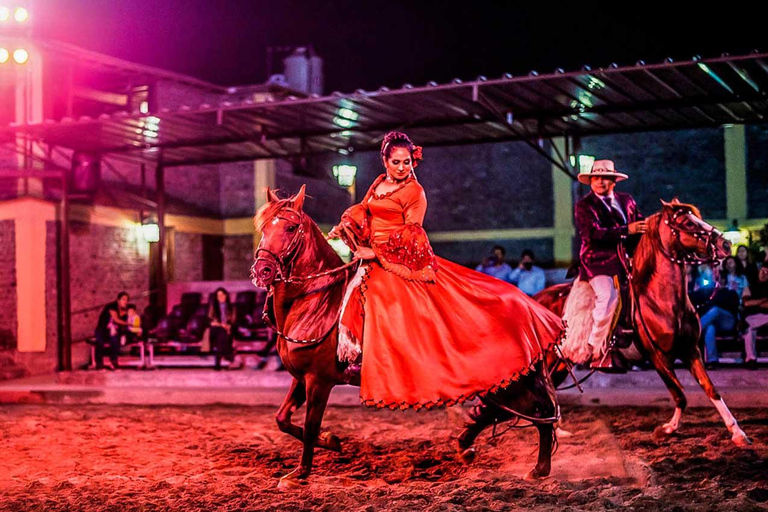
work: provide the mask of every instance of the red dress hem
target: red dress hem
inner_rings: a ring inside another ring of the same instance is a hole
[[[423,410],[430,410],[460,405],[468,401],[487,396],[489,394],[505,389],[533,371],[535,365],[543,360],[545,354],[539,354],[531,363],[528,367],[512,375],[510,378],[502,380],[500,383],[483,390],[476,391],[468,395],[462,395],[453,399],[438,399],[433,401],[421,402],[386,402],[382,400],[368,399],[360,398],[360,403],[369,408],[397,410],[403,411],[411,409],[418,411]],[[562,328],[557,338],[552,344],[558,346],[564,341],[567,336],[567,325],[564,320]]]

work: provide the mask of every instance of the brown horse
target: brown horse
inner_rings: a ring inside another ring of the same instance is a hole
[[[688,404],[682,386],[675,374],[673,364],[678,358],[687,367],[719,412],[732,436],[733,442],[742,447],[750,443],[711,381],[705,369],[698,344],[701,329],[698,316],[688,296],[685,265],[709,262],[730,255],[730,244],[714,227],[703,221],[697,207],[681,203],[675,199],[670,203],[662,201],[663,207],[660,212],[648,218],[648,231],[641,237],[634,256],[630,282],[631,304],[623,306],[632,308],[631,315],[634,332],[633,346],[621,354],[630,362],[649,361],[657,371],[674,399],[676,406],[672,419],[657,429],[657,433],[671,434],[679,428],[682,414]],[[555,313],[561,315],[572,284],[560,284],[542,291],[534,298]],[[566,377],[565,363],[550,353],[549,362],[556,366],[553,377],[558,386]]]
[[[290,389],[276,416],[278,428],[303,442],[301,462],[297,468],[281,478],[278,487],[282,489],[291,489],[308,477],[311,471],[315,446],[335,451],[341,451],[340,438],[328,432],[320,433],[322,420],[331,389],[340,384],[359,385],[359,374],[337,359],[339,309],[353,265],[345,265],[330,246],[313,220],[302,211],[306,192],[304,186],[296,196],[280,200],[272,191],[267,190],[268,203],[257,212],[255,227],[262,235],[251,272],[255,285],[269,288],[271,308],[266,313],[278,332],[277,348],[284,365],[293,377]],[[527,478],[540,478],[549,475],[554,437],[553,423],[558,419],[558,409],[553,386],[542,361],[534,370],[502,391],[487,395],[473,410],[468,423],[458,438],[459,457],[465,462],[470,462],[476,454],[472,446],[475,439],[487,426],[515,417],[529,420],[539,431],[539,451],[537,465],[528,473]],[[292,414],[306,402],[307,406],[304,428],[294,425],[291,420]]]

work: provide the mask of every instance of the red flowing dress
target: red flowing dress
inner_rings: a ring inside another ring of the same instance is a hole
[[[340,227],[348,244],[370,246],[377,256],[361,270],[361,282],[348,297],[341,320],[342,331],[355,343],[362,345],[361,400],[364,405],[397,409],[451,406],[504,387],[526,374],[552,344],[559,342],[563,332],[562,320],[510,284],[435,256],[422,226],[427,206],[424,190],[415,178],[411,178],[395,191],[377,196],[374,191],[384,176],[375,180],[362,202],[345,211]]]

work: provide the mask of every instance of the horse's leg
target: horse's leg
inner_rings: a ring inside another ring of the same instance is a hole
[[[461,432],[458,437],[458,453],[461,460],[466,464],[473,462],[477,453],[473,445],[475,440],[484,429],[493,424],[499,412],[497,407],[482,401],[474,406],[469,414],[469,420]]]
[[[749,438],[739,426],[735,418],[732,414],[722,398],[717,391],[707,373],[702,360],[701,355],[697,347],[693,358],[690,363],[690,371],[720,414],[727,428],[732,435],[732,440],[737,446],[744,447],[752,443]]]
[[[539,435],[539,443],[538,458],[536,466],[525,475],[525,480],[537,480],[549,476],[551,469],[551,458],[553,449],[554,435],[554,428],[553,424],[536,424]]]
[[[303,448],[301,460],[299,467],[281,478],[277,488],[285,490],[294,488],[307,478],[311,472],[314,454],[314,449],[317,442],[323,417],[332,386],[331,384],[323,383],[308,379],[306,383],[307,404],[303,434]]]
[[[295,411],[303,405],[306,400],[306,391],[303,383],[294,378],[288,393],[283,403],[280,407],[276,415],[276,419],[278,427],[281,431],[289,434],[300,441],[303,441],[304,432],[302,427],[297,426],[292,423],[292,416]],[[337,452],[341,452],[341,442],[338,437],[328,432],[318,435],[317,446],[326,449]]]
[[[668,361],[658,350],[654,349],[650,351],[650,360],[657,372],[660,376],[671,395],[675,403],[675,409],[672,418],[668,422],[657,428],[654,432],[654,436],[663,435],[670,435],[679,429],[682,414],[687,406],[687,400],[684,393],[684,389],[677,377],[672,366],[673,362]]]

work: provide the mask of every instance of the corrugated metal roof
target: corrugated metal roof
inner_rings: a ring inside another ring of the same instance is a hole
[[[135,160],[163,161],[168,166],[293,156],[377,149],[383,134],[392,129],[406,130],[419,145],[432,146],[515,140],[534,140],[566,135],[581,136],[622,132],[695,128],[764,121],[768,111],[768,54],[756,52],[748,55],[647,64],[641,61],[632,66],[562,71],[544,74],[532,72],[524,76],[481,77],[469,82],[432,83],[417,88],[407,84],[396,90],[386,89],[304,98],[291,96],[278,101],[224,103],[188,106],[174,111],[162,110],[149,116],[120,113],[93,118],[68,119],[2,128],[0,132],[27,133],[39,141],[73,149],[116,154]]]

